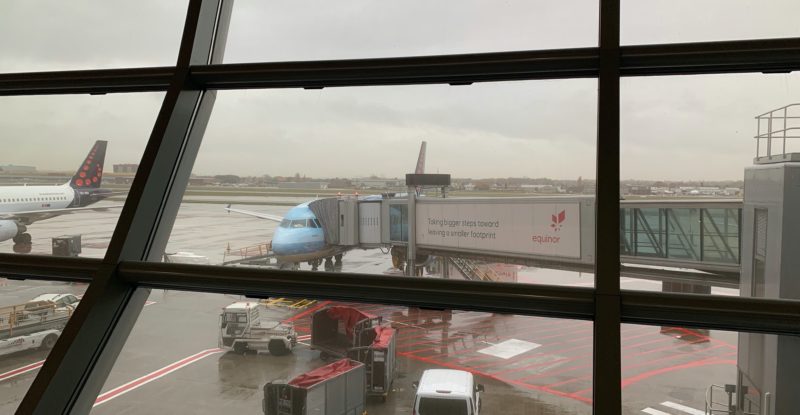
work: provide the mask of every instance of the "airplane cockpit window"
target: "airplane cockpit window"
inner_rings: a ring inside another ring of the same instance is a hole
[[[317,223],[316,223],[314,219],[307,219],[306,222],[306,227],[313,228],[317,228],[319,227]]]
[[[306,220],[302,219],[300,220],[292,220],[291,227],[294,228],[302,228],[306,227]]]
[[[279,227],[284,228],[290,228],[291,222],[291,220],[285,219],[284,219],[280,222]]]

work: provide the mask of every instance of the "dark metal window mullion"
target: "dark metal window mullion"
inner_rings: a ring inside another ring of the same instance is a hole
[[[214,101],[214,95],[196,89],[189,78],[189,65],[209,63],[213,38],[218,44],[226,42],[227,32],[214,34],[220,26],[226,30],[230,14],[231,3],[227,0],[190,0],[174,77],[171,82],[144,153],[135,179],[103,262],[81,302],[18,409],[18,413],[52,414],[57,413],[88,414],[91,409],[149,294],[149,289],[141,288],[120,278],[117,265],[122,261],[159,259],[167,239]]]
[[[595,235],[603,235],[604,241],[596,241],[595,270],[595,299],[593,387],[593,414],[621,414],[621,371],[620,328],[621,316],[620,277],[620,259],[619,242],[607,238],[619,238],[620,181],[619,174],[620,90],[620,0],[600,0],[599,66],[597,120],[597,181]]]

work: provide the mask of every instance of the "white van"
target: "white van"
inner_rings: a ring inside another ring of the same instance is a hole
[[[412,415],[479,415],[481,407],[481,400],[480,396],[484,389],[483,385],[474,383],[473,375],[466,371],[442,369],[430,369],[424,371],[420,381],[411,383],[416,390],[416,394]]]

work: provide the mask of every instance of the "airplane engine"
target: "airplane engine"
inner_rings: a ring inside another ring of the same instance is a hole
[[[5,241],[13,238],[20,233],[24,232],[26,230],[24,228],[19,226],[16,221],[10,220],[0,220],[0,241]]]

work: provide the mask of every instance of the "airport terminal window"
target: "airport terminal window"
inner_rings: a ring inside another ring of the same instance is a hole
[[[0,278],[0,383],[3,387],[1,392],[0,413],[13,413],[25,394],[66,324],[73,314],[75,306],[88,285],[81,283],[71,284],[30,280],[18,281]]]
[[[15,40],[5,44],[3,56],[0,56],[0,72],[26,72],[173,65],[180,41],[182,25],[185,18],[188,0],[164,2],[153,0],[140,1],[135,4],[122,0],[94,2],[84,8],[54,0],[40,0],[35,2],[17,1],[7,2],[0,17],[0,37]],[[142,20],[149,23],[145,26],[141,25]]]
[[[773,135],[770,145],[772,154],[795,151],[799,148],[796,140],[782,138],[785,134],[791,137],[797,124],[791,107],[775,111],[770,119],[753,119],[759,115],[791,103],[787,91],[800,91],[800,78],[796,75],[737,74],[733,75],[717,75],[626,78],[621,81],[621,176],[632,178],[621,182],[624,247],[621,260],[634,274],[644,267],[661,266],[680,273],[701,271],[710,274],[709,283],[665,284],[656,278],[650,281],[622,277],[622,288],[641,290],[739,296],[738,282],[740,277],[749,281],[752,257],[754,290],[764,296],[764,264],[771,260],[764,255],[752,255],[754,242],[758,248],[759,239],[745,242],[749,235],[758,234],[759,220],[749,219],[754,200],[747,199],[746,189],[766,189],[765,181],[747,172],[773,168],[780,169],[780,164],[762,164],[754,161],[759,148],[763,157],[768,139],[756,141],[754,132],[765,135],[769,126]],[[652,163],[652,159],[667,157],[681,166],[678,170],[673,163]],[[781,200],[777,192],[765,192],[766,200]],[[776,285],[778,276],[776,270],[768,278]],[[783,291],[782,298],[797,298],[795,294]],[[785,220],[791,221],[795,215],[790,213]],[[750,293],[749,285],[742,293]]]
[[[781,371],[780,367],[797,367],[797,355],[789,350],[798,347],[798,337],[665,326],[644,326],[622,324],[622,337],[631,339],[623,343],[622,356],[623,413],[643,413],[654,414],[669,413],[726,414],[738,409],[739,414],[777,414],[790,413],[794,410],[783,406],[792,400],[775,400],[779,394],[795,389],[798,379],[797,372]]]
[[[68,97],[76,103],[52,112],[48,104],[16,105],[42,97],[5,98],[3,126],[20,138],[15,160],[33,156],[21,145],[38,140],[30,125],[72,147],[41,146],[65,156],[88,138],[117,144],[131,137],[141,146],[121,154],[138,156],[151,136],[138,178],[126,201],[139,211],[128,210],[107,264],[97,272],[96,297],[87,294],[60,345],[72,354],[54,353],[52,371],[43,371],[22,406],[65,413],[75,408],[64,397],[105,386],[99,396],[79,395],[76,405],[88,411],[151,413],[173,405],[181,411],[260,411],[260,398],[282,398],[289,389],[279,386],[266,394],[260,389],[276,370],[284,379],[321,363],[320,356],[298,346],[290,356],[240,355],[213,347],[229,329],[218,314],[233,301],[256,302],[253,298],[164,290],[170,288],[246,293],[242,272],[184,266],[179,263],[207,264],[266,255],[276,247],[272,236],[302,221],[302,232],[321,237],[334,233],[357,253],[330,267],[339,286],[320,285],[302,295],[350,298],[353,291],[386,303],[357,272],[384,274],[405,264],[380,238],[409,242],[409,205],[367,203],[405,197],[403,174],[411,171],[420,141],[428,142],[428,166],[473,184],[471,195],[493,197],[514,191],[582,193],[578,208],[557,206],[543,219],[549,233],[529,234],[527,242],[552,245],[570,238],[574,218],[580,218],[580,264],[538,263],[521,273],[519,268],[485,270],[474,261],[459,264],[477,275],[498,275],[486,283],[436,280],[433,258],[445,252],[423,252],[426,279],[408,280],[438,295],[412,289],[401,301],[431,308],[271,298],[263,306],[278,331],[293,323],[300,342],[309,341],[314,306],[352,305],[373,310],[419,342],[397,359],[401,385],[375,413],[410,412],[425,370],[446,367],[463,371],[485,386],[480,395],[484,413],[650,413],[719,411],[717,396],[749,414],[776,415],[795,410],[792,375],[800,369],[791,354],[798,349],[797,308],[787,301],[688,296],[684,294],[760,295],[797,299],[793,284],[772,263],[793,270],[793,197],[759,206],[745,194],[742,202],[705,199],[709,181],[727,181],[727,169],[759,164],[758,169],[745,169],[744,188],[773,191],[766,183],[778,176],[791,181],[795,146],[792,137],[795,81],[797,39],[700,45],[653,46],[667,53],[644,57],[637,48],[616,48],[621,23],[623,44],[798,36],[790,3],[760,6],[671,3],[646,10],[627,0],[617,21],[618,0],[600,0],[600,28],[596,2],[578,7],[512,2],[503,6],[459,3],[459,7],[401,4],[370,14],[371,5],[354,3],[337,8],[304,4],[273,6],[237,1],[225,62],[274,61],[248,66],[218,66],[200,52],[172,67],[104,72],[0,75],[0,94],[92,93]],[[38,45],[59,44],[28,32],[0,65],[5,72],[158,64],[171,45],[159,26],[180,33],[171,4],[148,34],[129,38],[159,46],[128,50],[116,34],[137,32],[145,18],[110,2],[115,16],[129,16],[137,30],[103,17],[108,48],[81,41],[93,23],[65,33],[60,53],[42,53]],[[459,195],[451,188],[422,189],[415,216],[430,219],[428,236],[476,234],[482,241],[497,238],[500,218],[452,219],[442,214]],[[74,267],[96,267],[99,261],[0,255],[1,270],[17,278],[74,278]],[[83,258],[104,256],[108,238],[96,236],[115,227],[116,219],[76,211],[66,223],[50,217],[53,233],[83,235]],[[207,39],[211,23],[227,28],[226,2],[191,0],[186,33],[199,35],[182,49],[213,42],[221,52],[226,33]],[[8,410],[16,406],[45,352],[20,351],[1,375],[25,381],[9,386]],[[753,263],[755,214],[766,207],[777,245]],[[135,104],[115,113],[115,92],[168,90],[170,94],[125,94],[126,99],[157,95],[147,119]],[[247,175],[273,180],[277,189],[251,188],[229,170],[254,167],[282,169],[279,178],[262,170]],[[342,211],[330,209],[277,221],[295,207],[328,198],[342,203]],[[7,286],[15,304],[33,301],[38,292],[25,284]],[[37,207],[45,194],[10,195],[1,215],[16,204]],[[258,270],[280,292],[294,286],[287,273]],[[127,194],[136,161],[124,160],[116,193]],[[27,12],[21,6],[3,15],[14,39]],[[209,103],[218,95],[197,161],[190,145],[204,128]],[[700,182],[685,194],[668,193],[680,173]],[[623,78],[618,76],[742,71],[754,74]],[[452,299],[480,293],[482,299],[446,316]],[[356,192],[338,192],[356,167],[365,167]],[[527,50],[513,54],[408,58],[401,56]],[[130,262],[161,253],[167,227],[171,232],[163,264]],[[658,279],[667,264],[673,269],[702,269],[700,273]],[[498,208],[492,200],[472,203],[460,216]],[[499,302],[494,294],[509,280],[540,284],[518,285]],[[400,56],[385,61],[308,62],[308,60]],[[391,292],[403,271],[373,279]],[[363,191],[390,174],[392,192]],[[324,219],[337,216],[354,224],[341,232]],[[309,167],[335,166],[319,184]],[[77,7],[61,15],[58,24],[74,25]],[[84,287],[60,286],[55,295],[80,294]],[[147,303],[135,284],[157,288]],[[740,334],[676,326],[738,328]],[[750,134],[754,116],[759,114],[756,152]],[[71,113],[72,130],[51,116]],[[119,359],[110,343],[128,337]],[[390,219],[378,230],[373,219],[387,210]],[[661,323],[664,327],[620,325],[620,321]],[[197,177],[175,165],[170,159],[192,164]],[[313,265],[292,260],[290,269],[312,270]],[[367,156],[356,162],[345,156],[352,148]],[[79,174],[70,183],[84,189],[89,182]],[[109,303],[132,313],[102,312]],[[612,234],[594,247],[598,229]],[[663,188],[671,203],[648,193]],[[164,97],[160,120],[153,124],[159,100]],[[621,172],[616,171],[617,143],[622,153]],[[274,158],[282,154],[303,154],[303,159]],[[622,253],[620,277],[616,272],[616,252]],[[198,92],[197,87],[241,90]],[[13,223],[0,218],[0,234]],[[514,166],[527,166],[528,174],[512,172]],[[176,389],[197,392],[187,397],[173,393]],[[304,240],[291,249],[314,247]],[[102,372],[117,359],[110,377]],[[652,295],[627,289],[669,292]],[[236,211],[255,210],[256,219]],[[140,317],[130,338],[126,330]],[[168,382],[191,384],[173,389]],[[581,50],[544,50],[584,46]],[[365,88],[331,88],[356,84]],[[735,193],[735,184],[721,191]]]
[[[556,3],[519,0],[505,1],[501,7],[482,1],[449,0],[432,3],[421,0],[395,2],[379,5],[366,0],[350,0],[339,2],[336,8],[321,0],[306,0],[289,4],[263,2],[255,0],[237,0],[234,4],[225,62],[256,62],[393,57],[580,47],[597,45],[597,1],[568,0]]]
[[[0,112],[4,114],[3,133],[13,145],[7,147],[0,162],[0,192],[12,197],[2,199],[6,204],[0,212],[0,252],[103,258],[116,225],[134,172],[118,173],[114,167],[121,163],[136,163],[143,152],[163,95],[159,93],[120,94],[71,96],[53,95],[22,97],[5,97],[0,100]]]
[[[293,298],[256,299],[224,294],[153,290],[93,409],[91,414],[142,413],[263,413],[262,399],[269,401],[268,383],[284,383],[348,356],[366,366],[353,383],[368,388],[355,398],[330,384],[324,407],[330,410],[344,404],[375,415],[410,414],[417,399],[441,400],[442,396],[460,400],[466,409],[469,399],[478,400],[481,413],[531,413],[588,414],[592,413],[592,322],[586,321],[457,310],[436,310],[394,305]],[[313,388],[309,388],[308,406],[312,405]],[[661,337],[657,333],[648,335],[650,340]],[[449,412],[430,412],[439,415],[453,415]],[[427,413],[421,405],[415,413]]]
[[[698,2],[687,0],[658,0],[645,2],[634,0],[621,0],[621,43],[625,45],[754,39],[796,37],[800,36],[800,29],[791,21],[791,17],[800,11],[796,2],[792,0],[779,0],[757,3],[746,1],[708,0]]]
[[[594,80],[489,83],[462,88],[443,85],[327,89],[321,90],[220,91],[167,249],[168,253],[185,252],[208,257],[209,264],[247,264],[279,269],[336,271],[399,276],[409,273],[407,244],[411,225],[416,228],[416,275],[485,281],[582,286],[592,286],[593,240],[580,230],[592,228],[594,185],[594,122],[563,124],[558,116],[594,120],[596,109],[596,88]],[[415,191],[417,221],[408,222],[408,196],[405,173],[450,173],[452,182],[444,192],[434,186]],[[202,232],[214,238],[197,238],[187,233],[199,221],[227,224],[223,228],[205,227]],[[536,260],[567,260],[574,267],[551,271],[536,266]],[[492,254],[512,261],[482,258]]]

